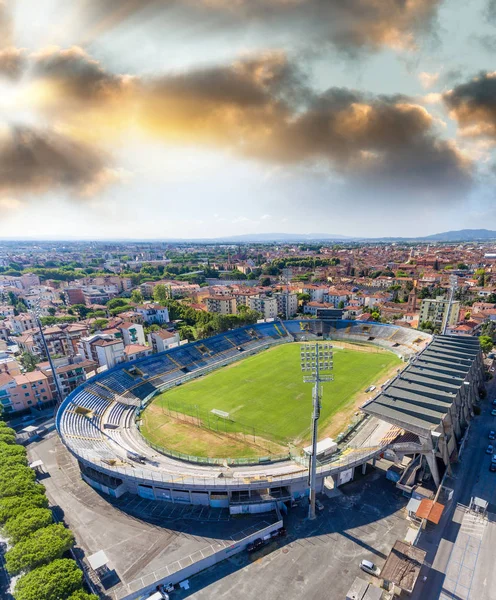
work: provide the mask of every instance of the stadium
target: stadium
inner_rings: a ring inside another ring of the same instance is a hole
[[[97,375],[71,393],[57,410],[56,426],[63,443],[77,460],[83,480],[96,489],[115,498],[127,492],[155,500],[229,508],[231,514],[287,509],[295,499],[308,495],[308,457],[302,450],[309,439],[311,387],[299,388],[287,397],[287,387],[295,387],[302,375],[292,349],[298,354],[301,341],[329,340],[335,347],[335,381],[323,393],[331,408],[323,412],[319,439],[336,431],[336,420],[342,424],[336,453],[318,459],[317,490],[340,485],[353,478],[355,469],[390,451],[396,457],[411,455],[414,459],[398,483],[407,489],[421,464],[427,463],[437,485],[444,470],[456,456],[462,433],[473,414],[473,407],[483,380],[482,359],[478,339],[461,336],[435,336],[396,326],[355,321],[315,319],[265,322],[241,328],[128,363]],[[361,398],[356,392],[394,370],[394,375],[364,400],[358,412],[350,399]],[[376,418],[385,426],[380,434],[357,441],[364,419]],[[293,361],[282,377],[273,365],[281,365]],[[207,436],[203,447],[194,446],[195,437]],[[372,357],[381,357],[378,363],[369,368]],[[331,403],[340,395],[340,405]],[[342,414],[350,418],[349,422],[342,421]]]

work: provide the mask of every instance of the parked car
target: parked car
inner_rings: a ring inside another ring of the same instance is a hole
[[[375,564],[370,561],[366,560],[362,560],[360,564],[360,568],[367,573],[375,576],[379,576],[380,572],[380,570]]]
[[[258,538],[251,542],[247,545],[247,550],[248,552],[252,552],[258,550],[262,545],[263,547],[263,542],[262,538]]]
[[[489,444],[486,449],[486,454],[492,454],[493,452],[493,445],[491,444]]]
[[[491,430],[489,433],[488,437],[490,440],[494,440],[496,439],[496,435],[495,431]]]

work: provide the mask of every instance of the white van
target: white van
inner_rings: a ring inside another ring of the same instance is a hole
[[[164,592],[161,592],[157,591],[150,595],[147,600],[169,600],[169,595]]]

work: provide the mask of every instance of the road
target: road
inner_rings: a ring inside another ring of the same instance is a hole
[[[444,487],[454,489],[452,500],[446,504],[445,512],[439,525],[435,528],[422,533],[417,546],[427,551],[426,562],[428,566],[423,568],[420,579],[425,575],[428,580],[419,582],[412,597],[416,600],[496,600],[496,571],[494,567],[494,549],[496,541],[496,474],[489,471],[490,456],[485,452],[489,443],[488,434],[491,429],[496,430],[496,417],[491,416],[491,400],[496,398],[496,383],[494,379],[488,387],[488,400],[483,401],[481,414],[472,421],[464,451],[460,462],[453,466],[453,476],[445,478]],[[482,519],[467,511],[472,496],[477,496],[489,502],[487,519]]]

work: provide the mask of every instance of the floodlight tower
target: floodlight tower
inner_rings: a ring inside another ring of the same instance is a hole
[[[63,399],[63,396],[57,376],[56,370],[52,360],[46,340],[44,334],[43,329],[40,318],[41,313],[40,301],[38,297],[33,303],[33,306],[31,310],[31,314],[32,314],[38,327],[44,349],[51,369],[55,384],[58,398],[57,399],[56,404],[57,408]]]
[[[449,277],[450,283],[450,288],[449,295],[448,304],[443,321],[443,324],[441,332],[444,336],[448,327],[451,314],[452,306],[456,290],[458,286],[458,279],[457,275],[453,274]]]
[[[302,345],[300,349],[301,357],[301,368],[304,374],[303,379],[305,383],[313,383],[312,397],[313,401],[312,424],[312,452],[309,464],[309,484],[310,490],[309,519],[314,519],[316,515],[315,509],[316,493],[317,444],[318,440],[318,420],[320,416],[322,391],[320,383],[334,380],[330,372],[333,366],[333,362],[332,345],[328,343],[311,343]]]
[[[289,286],[291,282],[292,276],[292,268],[283,268],[282,271],[282,278],[286,286],[285,297],[285,314],[286,320],[289,320]]]

